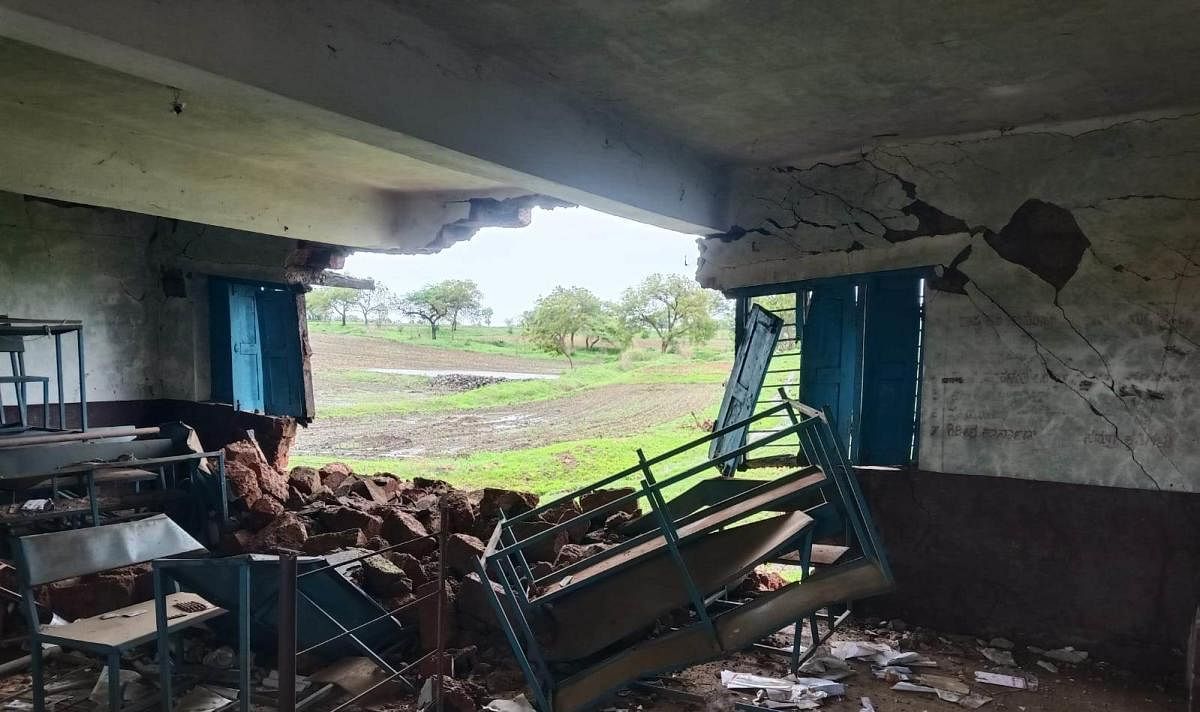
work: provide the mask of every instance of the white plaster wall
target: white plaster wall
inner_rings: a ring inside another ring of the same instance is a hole
[[[90,402],[165,398],[195,400],[209,399],[208,274],[281,281],[286,279],[286,261],[295,241],[114,210],[51,202],[0,191],[0,313],[15,317],[83,320],[85,328],[87,393]],[[26,372],[51,377],[51,402],[57,400],[52,337],[27,337]],[[65,398],[68,403],[78,401],[78,383],[73,336],[63,337]],[[166,297],[161,279],[164,269],[179,269],[185,279],[187,297]],[[0,376],[12,373],[7,358],[0,358]],[[5,386],[4,403],[15,403],[11,386]],[[30,394],[31,402],[41,402],[40,388]]]
[[[920,460],[923,469],[1141,488],[1200,491],[1200,452],[1193,446],[1200,431],[1200,185],[1200,114],[1116,119],[1079,126],[880,146],[840,161],[744,172],[731,200],[737,228],[724,237],[702,240],[699,280],[720,289],[931,264],[946,280],[929,295]],[[1081,253],[1063,249],[1064,241],[1043,235],[1027,246],[1048,262],[1074,269],[1058,290],[1043,270],[1005,257],[992,245],[1023,229],[1008,224],[1028,200],[1045,201],[1069,215],[1087,241]],[[935,208],[940,218],[916,219],[922,207]]]

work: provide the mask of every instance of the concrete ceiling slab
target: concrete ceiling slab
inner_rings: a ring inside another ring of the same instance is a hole
[[[886,0],[855,2],[723,2],[719,0],[488,0],[471,3],[404,0],[396,4],[475,49],[482,57],[499,56],[573,94],[582,103],[607,109],[675,137],[699,152],[736,164],[763,164],[856,150],[879,139],[945,136],[1040,123],[1053,123],[1194,105],[1200,98],[1200,41],[1200,13],[1194,0],[1141,3],[1124,0],[1021,0],[897,2]]]

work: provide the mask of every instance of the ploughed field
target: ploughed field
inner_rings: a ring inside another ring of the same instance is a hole
[[[632,453],[632,442],[645,434],[650,443],[667,436],[677,442],[700,435],[717,409],[732,356],[720,351],[688,356],[662,355],[649,348],[625,355],[581,352],[572,370],[563,358],[551,358],[522,345],[502,353],[479,352],[443,337],[444,345],[410,344],[388,338],[317,331],[312,332],[312,362],[317,418],[299,434],[292,452],[293,462],[318,465],[329,460],[349,460],[396,472],[396,463],[431,463],[437,476],[453,480],[454,469],[444,463],[487,453],[511,459],[547,446],[566,445],[554,458],[569,465],[588,464],[589,453],[618,442]],[[577,475],[585,480],[604,475],[605,462],[597,462],[598,471],[582,466]]]

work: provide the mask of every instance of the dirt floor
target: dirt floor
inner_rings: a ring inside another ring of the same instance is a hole
[[[1036,667],[1036,657],[1018,648],[1015,654],[1019,667],[1006,669],[990,664],[977,652],[976,646],[936,640],[919,648],[923,656],[938,662],[937,668],[913,668],[917,670],[955,678],[969,684],[973,692],[993,698],[979,709],[986,711],[1037,712],[1183,712],[1187,705],[1179,693],[1166,692],[1100,665],[1087,664],[1077,667],[1060,665],[1058,674]],[[753,694],[726,691],[720,684],[720,670],[781,677],[787,674],[785,657],[769,653],[743,652],[718,661],[693,667],[663,680],[666,686],[702,695],[707,701],[705,705],[686,704],[663,694],[630,693],[616,707],[641,705],[648,710],[733,710],[733,702],[751,702]],[[855,674],[842,681],[847,687],[846,698],[824,700],[818,709],[828,712],[859,712],[862,708],[861,698],[868,696],[877,712],[961,712],[966,708],[925,693],[893,691],[889,683],[874,677],[867,662],[850,661]],[[1037,690],[1016,690],[973,682],[975,670],[1036,677]],[[839,640],[876,640],[895,643],[895,638],[857,627],[848,627],[836,634]],[[790,645],[789,636],[779,635],[774,642],[780,645]]]
[[[717,384],[627,384],[594,387],[561,398],[471,411],[419,413],[365,418],[319,418],[304,432],[300,443],[305,454],[330,454],[361,459],[445,456],[526,448],[571,440],[623,436],[706,409],[720,392]]]
[[[491,354],[407,344],[384,338],[363,337],[312,332],[310,336],[313,370],[317,373],[333,369],[356,368],[360,369],[377,368],[430,369],[436,370],[451,369],[521,372],[544,374],[558,374],[568,369],[567,362],[544,358],[525,358],[499,354]]]

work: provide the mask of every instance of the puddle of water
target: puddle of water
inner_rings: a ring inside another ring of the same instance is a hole
[[[553,380],[559,378],[559,374],[543,374],[512,372],[467,370],[449,369],[444,370],[436,369],[408,369],[386,368],[371,368],[366,370],[377,373],[433,377],[447,375],[460,375],[480,377],[489,377],[502,378],[510,380]]]

